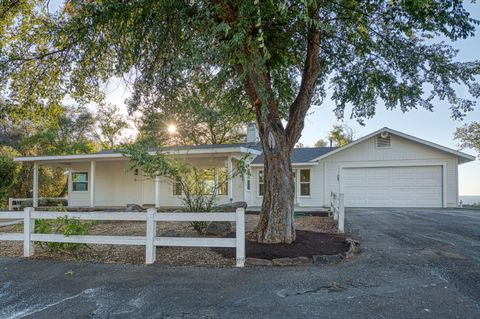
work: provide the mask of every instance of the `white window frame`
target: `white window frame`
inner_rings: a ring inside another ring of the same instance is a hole
[[[298,191],[299,197],[306,198],[310,198],[312,193],[312,188],[311,184],[312,180],[312,176],[311,169],[307,168],[301,168],[299,169],[298,170],[298,186],[299,184]],[[301,179],[301,175],[303,170],[309,171],[309,181],[307,182],[302,182]],[[302,184],[308,184],[309,186],[309,194],[307,195],[302,195]]]
[[[87,170],[81,170],[77,171],[71,171],[71,191],[77,193],[88,193],[90,190],[90,172]],[[74,175],[77,174],[86,174],[86,180],[87,190],[75,190],[74,187],[75,182],[74,181]]]
[[[264,170],[262,169],[257,171],[257,196],[259,197],[263,197],[263,194],[261,196],[260,191],[260,184],[264,185],[263,186],[263,192],[265,191],[265,181]],[[263,183],[260,183],[260,175],[262,175]]]

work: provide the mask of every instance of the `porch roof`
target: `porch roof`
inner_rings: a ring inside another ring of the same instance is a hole
[[[164,147],[160,150],[168,155],[190,155],[213,154],[224,154],[239,153],[257,155],[261,153],[261,147],[259,143],[236,143],[234,144],[210,144],[191,146],[172,146]],[[123,154],[109,150],[105,150],[91,154],[63,155],[42,156],[22,157],[15,157],[13,161],[20,162],[46,162],[69,161],[75,161],[99,159],[120,159],[125,157]],[[154,148],[149,151],[152,153],[156,151]]]

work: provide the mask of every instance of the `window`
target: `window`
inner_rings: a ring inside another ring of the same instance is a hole
[[[247,186],[247,190],[250,191],[251,189],[251,177],[250,172],[248,172],[246,173],[247,177],[246,175],[247,181],[246,179]]]
[[[300,172],[300,195],[303,196],[310,196],[310,170],[308,169],[301,169]]]
[[[228,182],[227,169],[225,168],[221,168],[223,169],[218,169],[217,173],[218,175],[218,186],[217,184],[218,190],[218,195],[228,195]]]
[[[182,188],[181,177],[177,176],[174,178],[173,187],[173,195],[176,196],[181,196],[182,194]]]
[[[387,136],[377,136],[377,145],[376,143],[377,148],[390,148],[391,146],[391,136],[389,135]]]
[[[263,170],[260,170],[258,173],[258,194],[259,196],[263,196],[264,194],[264,179]]]
[[[75,191],[88,191],[88,173],[86,172],[75,172],[73,173],[72,174],[72,190]]]

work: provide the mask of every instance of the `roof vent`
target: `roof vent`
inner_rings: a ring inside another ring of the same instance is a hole
[[[377,148],[390,148],[391,146],[391,137],[387,132],[383,132],[380,136],[377,136],[376,144]]]

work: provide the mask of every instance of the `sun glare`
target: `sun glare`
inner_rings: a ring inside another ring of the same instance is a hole
[[[167,129],[168,131],[168,133],[173,134],[177,131],[177,128],[175,124],[170,124]]]

